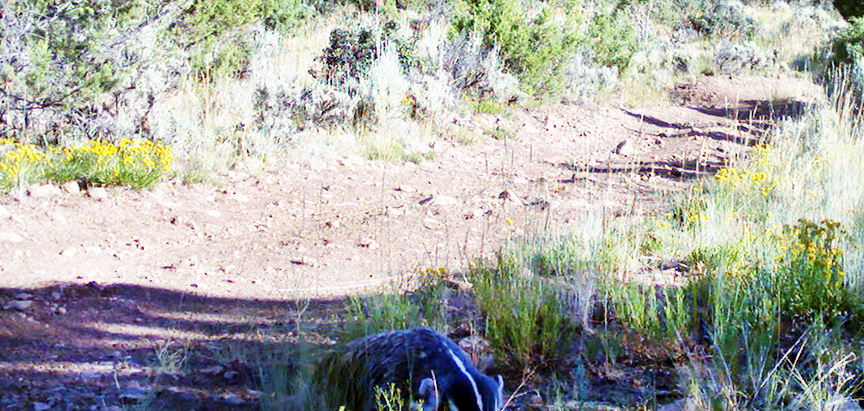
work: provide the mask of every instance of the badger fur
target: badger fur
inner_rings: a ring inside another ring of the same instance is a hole
[[[382,333],[355,340],[329,358],[327,366],[331,386],[340,385],[341,399],[350,410],[368,411],[373,409],[375,387],[385,388],[393,383],[405,393],[410,392],[412,397],[423,402],[423,411],[434,411],[442,408],[444,404],[449,404],[451,410],[466,411],[499,411],[503,405],[502,395],[503,381],[500,375],[493,379],[479,372],[462,349],[448,338],[429,328],[413,328]]]

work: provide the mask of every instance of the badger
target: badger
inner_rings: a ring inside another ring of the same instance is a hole
[[[331,356],[327,364],[328,379],[332,388],[337,388],[341,394],[336,401],[345,402],[347,409],[366,411],[374,409],[374,395],[376,387],[386,389],[391,383],[423,403],[422,411],[435,411],[441,409],[446,402],[453,411],[499,411],[503,405],[503,378],[499,375],[495,378],[488,377],[477,370],[463,350],[450,339],[430,328],[420,328],[391,331],[362,338],[349,343]]]

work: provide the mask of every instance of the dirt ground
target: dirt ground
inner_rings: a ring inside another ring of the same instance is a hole
[[[430,147],[430,158],[417,164],[370,161],[357,157],[287,165],[281,170],[254,177],[239,172],[224,176],[222,185],[167,183],[143,193],[114,187],[103,200],[66,192],[46,197],[0,196],[0,387],[0,408],[17,410],[154,408],[167,409],[255,409],[264,394],[255,390],[253,367],[236,360],[230,348],[261,349],[285,337],[250,338],[250,330],[266,330],[310,315],[304,302],[312,301],[316,317],[326,316],[332,303],[345,296],[406,283],[419,268],[441,268],[456,274],[477,258],[487,258],[509,240],[536,233],[566,233],[587,219],[619,214],[657,212],[666,193],[680,190],[699,176],[709,175],[769,137],[766,133],[776,119],[796,115],[822,95],[817,86],[798,78],[713,77],[677,86],[670,94],[674,103],[642,108],[557,106],[518,112],[503,118],[481,114],[459,126],[502,131],[508,138],[487,137],[469,146],[442,140]],[[170,369],[179,357],[189,362],[178,371]]]

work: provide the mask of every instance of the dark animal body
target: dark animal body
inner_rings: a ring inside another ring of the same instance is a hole
[[[479,372],[462,349],[448,338],[429,328],[414,328],[383,333],[355,340],[331,356],[325,365],[331,387],[339,392],[337,401],[343,401],[349,410],[366,411],[374,409],[375,387],[386,389],[392,382],[404,393],[410,393],[413,400],[423,400],[425,411],[441,409],[448,402],[452,410],[465,411],[498,411],[503,404],[502,399],[503,382],[499,375],[495,380]]]

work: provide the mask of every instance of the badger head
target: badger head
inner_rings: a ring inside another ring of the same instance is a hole
[[[424,401],[423,411],[435,411],[439,408],[441,397],[450,402],[450,408],[456,411],[499,411],[503,405],[503,378],[499,375],[494,379],[465,366],[463,362],[451,351],[451,356],[459,368],[459,372],[422,380],[418,390],[420,397]]]

